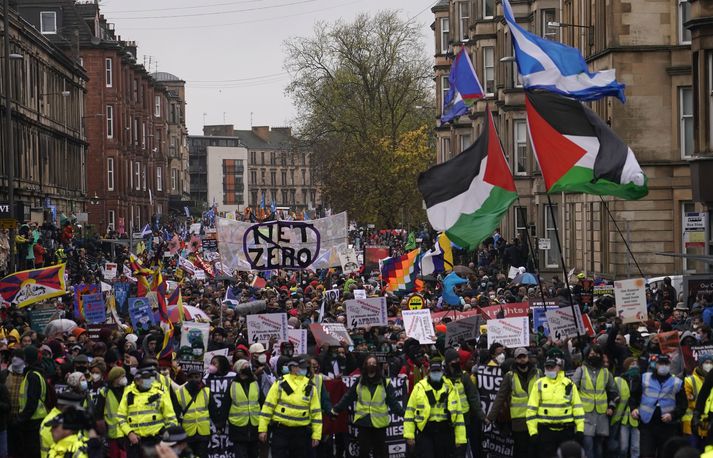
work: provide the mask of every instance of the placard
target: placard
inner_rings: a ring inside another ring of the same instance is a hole
[[[219,430],[211,418],[210,425],[210,439],[208,442],[208,451],[207,458],[236,458],[235,447],[233,443],[230,439],[228,423]],[[210,391],[211,404],[218,410],[224,410],[223,404],[229,401],[227,398],[231,383],[235,377],[234,375],[219,376],[211,375],[206,380],[206,385]]]
[[[496,342],[501,344],[507,348],[525,347],[529,346],[529,338],[530,334],[529,327],[529,321],[527,316],[523,317],[519,317],[487,320],[487,331],[488,346]]]
[[[39,304],[34,306],[30,312],[30,322],[32,330],[38,333],[44,333],[47,326],[51,321],[59,317],[59,313],[55,305],[51,305]]]
[[[117,277],[118,266],[116,263],[112,263],[108,262],[106,264],[105,262],[103,274],[104,280],[112,280]]]
[[[342,245],[338,252],[342,270],[344,274],[350,274],[359,271],[359,264],[357,256],[354,248],[350,248],[346,246]]]
[[[180,346],[176,356],[180,364],[191,362],[201,366],[201,371],[204,359],[204,355],[208,347],[210,324],[206,323],[184,321],[181,327],[181,335]]]
[[[368,328],[375,326],[385,326],[388,324],[387,319],[387,306],[385,297],[374,297],[376,298],[358,299],[349,300],[345,301],[347,322],[351,329],[359,327]]]
[[[551,248],[551,239],[547,238],[542,238],[538,239],[538,249],[541,250],[550,250]]]
[[[106,307],[102,293],[97,293],[93,294],[89,294],[83,295],[82,299],[84,307],[85,318],[88,323],[93,324],[100,324],[106,322]]]
[[[206,274],[204,270],[200,269],[196,269],[194,273],[195,279],[198,280],[205,280],[206,278]]]
[[[131,322],[135,332],[146,331],[154,324],[154,317],[149,300],[145,297],[130,297],[128,301],[129,305],[129,313]]]
[[[546,311],[549,310],[555,310],[559,308],[557,305],[547,305],[547,307],[539,305],[533,307],[531,302],[531,307],[533,323],[533,328],[537,333],[539,327],[544,327],[544,336],[550,336],[550,331],[549,324],[547,320]],[[541,300],[538,304],[542,304]]]
[[[268,314],[247,315],[246,320],[247,322],[248,336],[250,342],[255,343],[259,342],[267,345],[273,336],[276,340],[287,340],[288,336],[287,313],[273,313]]]
[[[313,335],[318,346],[326,345],[329,346],[353,345],[353,342],[348,332],[343,324],[339,323],[314,323],[309,326],[310,331]]]
[[[648,319],[645,286],[645,281],[642,277],[638,279],[622,280],[614,282],[614,291],[617,315],[624,324],[644,321]]]
[[[480,327],[484,322],[483,318],[478,315],[472,317],[450,322],[446,324],[447,333],[446,334],[446,347],[452,346],[459,343],[461,341],[465,341],[473,339],[477,339],[480,335]]]
[[[421,295],[417,294],[412,294],[409,298],[407,302],[408,308],[411,310],[419,310],[423,308],[424,306],[424,299]]]
[[[473,451],[473,456],[493,458],[514,457],[514,440],[512,435],[509,431],[500,429],[497,422],[482,425],[481,443],[479,449]],[[479,365],[477,368],[477,385],[483,412],[487,415],[492,408],[503,378],[502,369],[498,367]]]
[[[362,289],[355,289],[353,292],[355,300],[356,299],[367,299],[367,295],[366,290]]]
[[[568,338],[576,337],[578,334],[578,330],[577,323],[572,312],[572,307],[568,306],[563,307],[546,311],[546,315],[551,335],[553,336],[555,340],[561,340]],[[584,330],[580,328],[580,334],[584,334]],[[579,311],[578,306],[574,306],[575,310]],[[582,326],[580,322],[580,327]]]
[[[293,344],[294,348],[294,354],[298,355],[303,354],[307,354],[307,338],[308,331],[305,329],[288,329],[288,340]],[[279,354],[279,350],[281,343],[287,341],[278,341],[274,348],[277,354]]]
[[[713,355],[713,345],[702,345],[698,346],[691,346],[692,353],[696,361],[700,362],[700,357],[708,355]]]
[[[479,309],[491,319],[500,318],[507,318],[528,316],[530,305],[528,302],[522,302],[518,303],[508,303],[482,307]]]
[[[594,285],[593,288],[593,292],[594,296],[598,296],[609,295],[613,296],[614,294],[614,286],[612,285],[608,285],[604,284],[606,285]]]
[[[417,340],[422,344],[431,344],[435,343],[436,339],[431,316],[430,310],[426,309],[420,310],[402,310],[402,316],[406,335]]]

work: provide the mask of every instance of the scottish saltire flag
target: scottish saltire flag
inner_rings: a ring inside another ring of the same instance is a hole
[[[152,230],[150,225],[148,224],[146,224],[142,230],[141,235],[142,239],[143,238],[152,234]]]
[[[66,263],[38,269],[21,271],[7,276],[0,280],[0,294],[5,302],[15,305],[20,308],[30,305],[34,303],[66,294],[66,287],[64,274]]]
[[[228,286],[226,289],[226,294],[223,301],[224,304],[229,304],[233,306],[237,306],[239,302],[239,298],[235,294],[232,286]]]
[[[460,95],[453,85],[451,85],[449,90],[444,99],[444,104],[443,113],[441,117],[441,123],[444,124],[452,121],[468,113],[468,108]]]
[[[558,93],[580,100],[589,101],[599,99],[606,96],[613,96],[625,103],[624,85],[617,82],[614,69],[591,73],[586,62],[580,52],[575,48],[536,35],[525,30],[516,23],[511,7],[508,0],[502,0],[505,18],[511,32],[517,65],[521,80],[525,88],[532,89],[538,88]]]

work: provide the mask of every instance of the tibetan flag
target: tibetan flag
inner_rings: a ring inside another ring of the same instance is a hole
[[[172,291],[167,300],[168,306],[178,306],[179,322],[182,323],[185,318],[184,304],[183,304],[181,287],[179,285]]]
[[[132,253],[130,255],[129,263],[134,275],[150,275],[153,273],[151,269],[144,267],[140,259]]]
[[[584,58],[578,49],[541,37],[522,28],[516,21],[508,0],[502,0],[504,16],[510,30],[519,74],[524,87],[528,89],[542,89],[586,101],[597,100],[606,96],[615,96],[625,103],[624,85],[616,81],[615,69],[590,72]]]
[[[640,199],[648,194],[647,179],[633,152],[612,130],[606,123],[587,107],[575,100],[544,91],[528,92],[526,96],[526,110],[531,141],[542,173],[547,191],[551,193],[559,192],[582,193],[615,196],[626,200]]]
[[[166,282],[162,282],[158,287],[156,291],[157,295],[158,309],[160,320],[160,326],[164,332],[164,336],[160,352],[159,353],[159,359],[170,357],[173,351],[173,339],[174,331],[173,324],[169,317],[167,305],[166,294],[167,285]]]
[[[433,248],[424,253],[421,259],[421,266],[420,270],[422,276],[440,273],[452,270],[454,264],[453,261],[453,254],[450,240],[445,233],[441,233],[438,238]]]
[[[65,275],[65,271],[66,263],[53,266],[37,269],[22,271],[7,276],[0,280],[0,294],[4,301],[21,308],[43,300],[54,298],[66,294]]]
[[[455,88],[462,98],[466,105],[472,105],[476,99],[483,98],[484,92],[473,65],[465,46],[463,46],[460,51],[455,57],[450,69],[449,80],[450,86]]]
[[[514,181],[504,155],[490,111],[487,110],[488,126],[474,144],[455,157],[420,174],[418,181],[418,186],[426,204],[428,219],[433,228],[439,231],[445,231],[449,239],[458,246],[468,250],[473,250],[498,227],[503,216],[517,197]]]
[[[391,257],[380,261],[380,268],[382,276],[382,280],[386,285],[386,289],[395,293],[407,293],[416,290],[420,290],[419,283],[417,280],[419,273],[420,249],[415,249],[400,257]]]

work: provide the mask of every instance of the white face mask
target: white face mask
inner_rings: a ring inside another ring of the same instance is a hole
[[[498,354],[495,358],[495,360],[498,364],[502,364],[505,360],[505,355],[504,353],[500,353],[502,354]]]
[[[703,370],[707,373],[711,371],[712,368],[713,370],[713,362],[705,362],[702,366]]]
[[[267,360],[267,356],[264,354],[260,354],[257,359],[260,364],[265,364]]]
[[[118,381],[118,385],[122,387],[123,387],[127,386],[128,382],[128,381],[127,377],[123,376],[125,377],[121,377]]]
[[[134,366],[130,367],[130,374],[132,375],[136,375],[137,371],[137,367],[132,367]]]
[[[662,376],[667,375],[670,373],[670,366],[668,365],[657,365],[657,373]]]
[[[557,376],[557,371],[555,370],[546,370],[545,372],[545,376],[551,379],[555,379]]]
[[[92,381],[94,382],[98,382],[102,380],[102,375],[98,373],[93,373],[91,376]]]

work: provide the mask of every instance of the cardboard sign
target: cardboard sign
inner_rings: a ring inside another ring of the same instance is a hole
[[[149,300],[145,297],[129,297],[129,313],[131,322],[135,332],[146,331],[154,324],[154,317]]]
[[[103,276],[105,280],[112,280],[117,277],[118,265],[115,263],[111,263],[107,262],[104,267]]]
[[[525,347],[529,346],[529,338],[530,334],[529,327],[529,321],[527,316],[523,317],[519,317],[498,319],[492,319],[487,322],[487,330],[488,346],[496,342],[501,344],[507,348]]]
[[[93,284],[77,284],[74,288],[74,314],[75,320],[80,320],[84,319],[83,300],[83,296],[87,295],[101,292],[99,285]]]
[[[288,329],[288,340],[293,344],[294,348],[294,354],[307,354],[307,337],[308,331],[305,329]],[[275,345],[275,349],[279,355],[280,344],[285,341],[280,341]]]
[[[543,306],[537,306],[531,307],[533,320],[533,327],[536,332],[541,325],[544,329],[544,335],[549,337],[550,333],[550,329],[546,314],[546,310],[555,310],[559,308],[557,305],[548,305],[547,307]]]
[[[100,324],[106,322],[106,307],[102,293],[96,293],[94,294],[87,294],[82,297],[84,308],[85,318],[88,323],[93,324]]]
[[[642,277],[638,279],[624,280],[614,282],[614,291],[617,315],[622,320],[624,324],[644,321],[648,319],[645,288],[645,281]]]
[[[446,347],[455,345],[462,341],[477,339],[480,335],[480,327],[484,320],[480,315],[450,322],[446,324],[447,333],[446,334]]]
[[[409,298],[407,303],[409,310],[419,310],[423,309],[424,305],[424,299],[421,295],[417,294],[412,294]]]
[[[362,289],[355,289],[353,292],[355,300],[356,299],[367,299],[367,295],[366,290]]]
[[[277,340],[287,340],[288,336],[287,313],[274,313],[270,314],[246,315],[249,342],[254,343],[259,342],[267,345],[273,336]]]
[[[338,289],[332,289],[325,291],[324,296],[326,300],[330,302],[334,302],[338,301],[341,295],[341,291]]]
[[[353,342],[346,329],[342,323],[312,323],[309,328],[313,335],[318,346],[326,345],[331,346],[341,346],[342,344],[353,345]]]
[[[387,306],[385,297],[377,297],[373,298],[348,300],[345,302],[347,319],[348,326],[353,329],[358,327],[369,328],[373,326],[387,326]]]
[[[578,316],[574,317],[570,306],[563,307],[546,311],[546,315],[549,326],[550,332],[555,340],[561,340],[568,338],[576,337],[578,333],[578,325],[579,327],[579,333],[584,335],[584,330],[581,323],[581,319],[577,320]],[[579,307],[575,306],[575,313],[579,311]]]
[[[354,248],[342,247],[338,252],[339,257],[343,273],[348,274],[358,272],[360,267],[356,253]]]
[[[703,345],[699,346],[692,346],[691,349],[694,357],[696,361],[700,361],[700,357],[708,355],[713,355],[713,345]]]
[[[407,336],[416,339],[422,344],[431,344],[436,342],[434,327],[432,323],[430,310],[426,309],[420,310],[406,310],[402,311],[402,316],[406,333]]]

